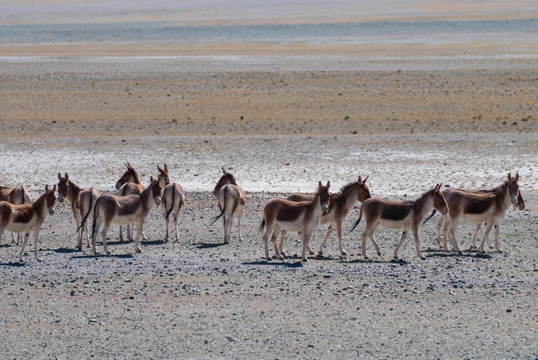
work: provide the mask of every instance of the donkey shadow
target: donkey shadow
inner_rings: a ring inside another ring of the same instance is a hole
[[[243,262],[242,265],[253,266],[261,265],[264,266],[280,266],[290,268],[298,268],[303,267],[303,261],[287,262],[285,260],[281,260],[271,259],[270,261],[264,260],[259,261]]]
[[[230,244],[222,243],[199,243],[194,245],[194,247],[198,249],[206,249],[217,248],[223,246],[228,245]]]

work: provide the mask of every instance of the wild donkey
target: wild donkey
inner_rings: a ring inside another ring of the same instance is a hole
[[[449,251],[447,245],[447,238],[446,233],[447,232],[443,231],[443,244],[441,244],[441,230],[445,224],[447,220],[448,214],[442,216],[438,224],[437,229],[437,244],[439,248],[443,248],[445,251]],[[476,244],[476,240],[482,223],[477,223],[473,236],[471,245],[469,249],[471,251],[477,249]],[[525,202],[522,196],[521,191],[518,191],[518,200],[516,204],[514,204],[514,208],[521,210],[525,210]],[[455,189],[447,189],[443,191],[446,200],[450,208],[451,199],[455,193]],[[495,192],[495,188],[490,190],[468,191],[466,192],[486,193],[490,193]],[[490,238],[486,239],[486,245],[490,248],[494,247],[489,243],[489,239]],[[495,230],[496,236],[498,236],[499,227],[496,225]],[[458,191],[467,191],[459,189]]]
[[[169,217],[172,213],[176,241],[179,241],[178,230],[178,217],[181,208],[185,202],[185,197],[183,187],[177,183],[171,183],[170,180],[168,168],[166,164],[164,164],[164,169],[156,165],[159,172],[158,179],[157,179],[163,189],[162,204],[165,214],[166,232],[165,241],[169,241]]]
[[[448,220],[445,226],[445,236],[449,236],[454,245],[456,250],[458,250],[455,232],[458,221],[461,217],[464,221],[476,224],[487,222],[485,233],[479,249],[483,253],[485,243],[493,226],[497,225],[495,232],[495,248],[498,252],[502,252],[498,245],[499,223],[511,205],[517,204],[520,193],[518,181],[519,179],[519,173],[514,178],[508,173],[508,180],[488,193],[475,193],[458,190],[454,190],[450,198],[449,207]]]
[[[29,193],[24,186],[20,186],[13,188],[0,186],[0,201],[6,201],[12,204],[18,205],[31,203],[31,198]],[[21,234],[18,234],[17,239],[17,244],[20,244],[22,240]],[[12,242],[15,243],[15,238],[12,232]]]
[[[63,178],[59,172],[58,175],[58,201],[63,202],[65,198],[69,201],[77,227],[81,231],[78,231],[78,240],[77,249],[82,251],[82,244],[83,232],[86,231],[87,237],[87,247],[90,248],[90,235],[86,225],[81,227],[80,225],[80,221],[84,214],[88,213],[92,216],[95,203],[97,199],[101,194],[97,189],[92,188],[84,190],[79,187],[74,183],[70,181],[67,173],[66,172]]]
[[[368,259],[366,252],[366,241],[369,236],[379,257],[381,255],[380,249],[372,236],[379,225],[393,229],[403,228],[404,230],[400,240],[394,252],[394,258],[398,259],[398,251],[405,241],[408,230],[412,231],[415,242],[417,257],[425,261],[425,259],[420,250],[418,231],[419,226],[426,215],[434,208],[442,214],[448,213],[448,207],[442,192],[440,191],[441,184],[437,184],[433,189],[425,193],[420,197],[413,201],[392,201],[376,198],[371,198],[362,203],[359,218],[354,225],[351,231],[359,224],[364,213],[366,220],[366,228],[362,235],[362,254],[364,258]]]
[[[142,232],[144,222],[154,205],[160,205],[161,201],[160,193],[162,189],[159,183],[151,177],[151,185],[140,194],[136,194],[125,196],[119,196],[108,194],[101,195],[97,200],[95,204],[92,231],[92,251],[96,255],[96,239],[100,228],[103,224],[103,229],[101,233],[105,253],[109,256],[110,252],[107,247],[106,236],[109,228],[111,224],[124,225],[136,223],[137,231],[135,239],[135,252],[140,253],[139,239]],[[82,221],[81,227],[89,215],[87,213]]]
[[[0,202],[0,238],[6,230],[16,233],[27,232],[19,254],[19,261],[23,262],[23,256],[25,247],[29,237],[29,232],[33,232],[34,240],[34,254],[37,261],[41,262],[42,260],[38,255],[38,238],[40,229],[48,213],[52,216],[55,212],[54,206],[56,198],[55,194],[56,184],[51,191],[47,185],[43,194],[32,203],[28,204],[16,205],[3,201]]]
[[[329,224],[323,241],[319,248],[318,255],[323,256],[323,249],[334,227],[336,227],[338,242],[338,246],[341,256],[347,254],[342,245],[342,225],[349,211],[354,207],[357,202],[362,202],[371,197],[369,189],[366,184],[367,176],[363,181],[359,175],[357,182],[350,183],[341,188],[339,193],[330,195],[330,200],[329,211],[321,216],[320,225]],[[293,194],[287,197],[287,199],[295,202],[308,201],[312,200],[313,195],[297,194]],[[285,256],[283,249],[283,244],[286,230],[282,230],[281,235],[281,239],[279,248],[281,255]],[[309,245],[308,250],[310,254],[314,253]]]
[[[224,221],[224,242],[225,244],[229,243],[231,230],[233,223],[233,218],[234,214],[237,214],[238,220],[238,237],[241,242],[241,227],[240,223],[243,210],[246,203],[246,196],[244,191],[241,187],[237,185],[235,178],[231,173],[229,173],[222,167],[223,174],[215,187],[213,193],[218,197],[218,205],[221,212],[218,216],[213,219],[212,224],[222,217]]]
[[[120,179],[117,182],[115,186],[118,191],[117,196],[124,196],[142,193],[145,189],[145,186],[140,182],[138,174],[134,168],[127,162],[126,165],[127,169]],[[131,233],[131,224],[127,224],[127,237],[129,241],[133,240]],[[122,226],[120,226],[119,231],[119,237],[120,243],[124,241],[122,229]],[[142,233],[144,239],[146,239],[145,233]],[[132,233],[134,234],[134,229]]]
[[[302,242],[303,246],[302,255],[302,261],[307,261],[306,254],[309,244],[310,237],[319,224],[321,216],[329,212],[330,202],[330,193],[329,195],[330,181],[324,187],[320,181],[318,185],[318,189],[314,196],[310,201],[296,202],[280,198],[275,198],[269,201],[265,206],[263,212],[264,217],[259,228],[260,231],[266,230],[263,236],[266,260],[270,260],[268,245],[269,236],[271,236],[275,252],[277,258],[284,259],[276,244],[276,236],[282,230],[298,232],[302,232]]]

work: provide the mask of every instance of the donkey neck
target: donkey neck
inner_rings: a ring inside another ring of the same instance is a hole
[[[433,190],[430,190],[414,201],[413,208],[414,206],[415,216],[417,216],[420,220],[423,218],[432,210],[433,206]]]
[[[77,195],[83,190],[74,183],[70,181],[69,181],[67,189],[66,196],[65,196],[70,203],[73,204],[77,196]]]
[[[38,198],[32,203],[32,209],[33,207],[35,213],[41,218],[45,218],[48,212],[47,199],[46,197],[47,193],[45,192]]]
[[[511,202],[511,197],[509,189],[509,183],[507,182],[502,185],[501,185],[499,189],[495,194],[497,199],[500,199],[501,205],[499,210],[500,210],[503,215],[508,209],[512,203]]]
[[[139,196],[139,200],[142,204],[144,206],[148,209],[154,208],[152,207],[155,206],[155,202],[152,195],[153,194],[152,187],[151,185],[143,191]]]
[[[354,184],[342,190],[339,194],[335,196],[334,200],[335,204],[333,205],[341,204],[346,211],[349,211],[358,201],[358,193],[360,190],[358,186],[357,187],[355,182]],[[330,206],[332,209],[333,199],[331,196],[331,201]]]

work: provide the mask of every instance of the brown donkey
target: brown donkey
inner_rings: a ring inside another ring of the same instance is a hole
[[[331,194],[330,201],[329,211],[321,216],[320,225],[329,224],[323,241],[319,248],[318,255],[322,256],[324,247],[335,226],[336,228],[338,240],[338,246],[341,256],[347,254],[342,245],[342,225],[349,211],[354,207],[357,202],[362,202],[371,197],[369,189],[366,184],[367,176],[363,181],[359,175],[358,181],[350,183],[341,188],[340,192],[336,194]],[[308,201],[312,200],[313,195],[299,194],[293,194],[287,197],[287,199],[295,202]],[[283,249],[283,244],[286,230],[281,231],[281,239],[279,248],[281,255],[285,256]],[[308,249],[310,254],[314,254],[310,247]]]
[[[12,204],[18,205],[31,203],[31,198],[29,193],[24,186],[20,186],[13,188],[0,186],[0,201],[6,201]],[[20,244],[22,240],[21,234],[18,234],[17,239],[17,244]],[[15,243],[15,238],[12,232],[12,242]]]
[[[362,235],[362,254],[364,258],[368,259],[366,252],[366,241],[369,237],[376,250],[378,256],[381,256],[380,249],[372,236],[379,225],[393,229],[403,228],[404,229],[400,240],[394,252],[394,258],[398,259],[398,251],[405,241],[408,231],[412,231],[415,243],[417,256],[425,261],[425,257],[421,254],[418,233],[418,229],[425,216],[434,208],[442,214],[448,213],[448,207],[442,192],[440,191],[441,184],[437,184],[433,189],[425,193],[417,199],[413,201],[392,201],[376,198],[371,198],[362,203],[359,218],[354,225],[351,231],[358,225],[361,220],[363,213],[366,219],[366,228]]]
[[[443,248],[445,251],[449,251],[447,245],[447,240],[446,231],[443,232],[443,245],[441,242],[441,230],[445,224],[447,220],[448,214],[442,216],[438,224],[437,229],[437,244],[439,248]],[[473,236],[471,245],[469,249],[471,251],[477,249],[476,244],[476,240],[482,223],[477,223]],[[514,208],[521,210],[525,210],[525,202],[520,190],[518,192],[518,200],[516,204],[514,204]],[[443,193],[448,204],[450,204],[452,197],[454,194],[455,189],[445,189]],[[483,193],[491,193],[495,191],[495,189],[489,190],[468,191],[468,192]],[[498,237],[499,226],[495,226],[495,236]],[[489,242],[489,237],[486,241],[486,245],[491,249],[492,247]],[[465,190],[459,189],[459,191],[467,191]]]
[[[296,202],[280,198],[275,198],[269,201],[265,206],[263,212],[263,217],[259,230],[265,230],[263,237],[266,259],[270,261],[268,246],[268,242],[270,235],[274,248],[277,259],[284,259],[276,244],[276,236],[282,230],[298,232],[302,232],[302,242],[303,246],[302,255],[302,260],[307,261],[306,254],[309,244],[310,237],[319,224],[322,215],[328,213],[331,201],[329,192],[330,182],[324,187],[320,180],[317,191],[312,200],[301,202]]]
[[[4,201],[0,202],[0,238],[6,230],[16,233],[26,232],[27,233],[24,239],[19,255],[19,261],[23,263],[23,253],[29,237],[29,232],[33,232],[34,240],[34,254],[37,261],[41,262],[42,260],[38,255],[38,238],[40,229],[48,213],[52,216],[55,212],[54,208],[56,197],[55,193],[56,184],[51,191],[47,185],[45,188],[45,192],[32,203],[29,204],[15,205]]]
[[[241,242],[241,227],[240,223],[243,210],[246,203],[246,196],[244,191],[241,187],[237,185],[235,178],[231,173],[229,173],[222,167],[223,174],[214,189],[213,193],[217,196],[219,208],[222,212],[212,220],[211,225],[221,217],[223,217],[224,223],[224,244],[229,243],[231,230],[233,225],[233,218],[234,214],[237,214],[238,222],[238,238]]]
[[[87,245],[88,249],[90,246],[90,235],[86,226],[80,226],[80,221],[84,214],[89,213],[90,218],[93,214],[93,210],[96,200],[102,194],[96,189],[92,188],[84,190],[79,187],[74,183],[70,181],[67,173],[65,173],[63,178],[59,172],[58,175],[58,201],[63,202],[65,198],[70,203],[74,219],[76,221],[78,237],[77,249],[82,251],[82,240],[84,231],[86,231]]]
[[[92,231],[92,251],[96,255],[96,239],[100,228],[103,224],[103,228],[101,233],[104,250],[106,254],[110,254],[106,241],[106,235],[111,224],[124,225],[135,223],[137,228],[137,233],[135,239],[135,252],[140,253],[139,239],[142,232],[144,222],[152,208],[156,205],[160,205],[161,201],[160,193],[162,189],[159,183],[151,177],[151,185],[140,194],[136,194],[125,196],[119,196],[108,194],[101,195],[97,200],[95,204]],[[88,215],[87,213],[82,222],[81,227]]]
[[[166,231],[165,241],[169,241],[169,217],[172,213],[176,241],[179,241],[178,228],[178,218],[181,208],[185,202],[185,197],[183,187],[177,183],[171,183],[170,180],[168,168],[166,164],[164,164],[164,169],[157,165],[157,167],[159,174],[157,179],[163,189],[162,202],[162,207],[163,205],[165,215]]]
[[[484,246],[489,236],[491,230],[496,224],[495,237],[495,248],[498,252],[502,252],[498,245],[499,223],[504,216],[509,207],[518,203],[518,195],[521,195],[519,188],[519,173],[514,178],[508,173],[508,179],[490,192],[482,193],[475,193],[458,190],[454,190],[449,203],[449,210],[447,223],[445,225],[445,236],[449,236],[456,250],[459,250],[455,234],[456,226],[460,218],[467,222],[477,224],[486,222],[487,224],[479,250],[484,253]]]
[[[117,182],[115,186],[118,191],[117,196],[124,196],[142,193],[145,189],[145,187],[140,181],[138,174],[134,168],[127,162],[126,165],[127,169],[120,179]],[[133,240],[131,233],[131,224],[127,224],[127,237],[129,241]],[[120,226],[119,231],[119,237],[120,243],[124,241],[123,235],[122,226]],[[144,239],[146,238],[145,234],[142,234]],[[132,232],[134,235],[134,230]]]

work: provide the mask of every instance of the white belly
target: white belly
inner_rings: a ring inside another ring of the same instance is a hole
[[[119,216],[115,216],[112,221],[113,224],[118,225],[128,225],[136,222],[137,218],[136,213],[135,214],[123,215]]]
[[[487,221],[488,217],[488,212],[481,214],[462,214],[461,218],[466,222],[474,224],[478,224]]]
[[[15,233],[19,233],[23,232],[32,231],[35,225],[32,221],[31,223],[12,223],[8,224],[6,230]]]
[[[395,221],[395,220],[380,219],[379,224],[384,227],[386,228],[395,229],[403,228],[410,229],[411,227],[411,216],[409,216],[405,218],[404,219]]]

